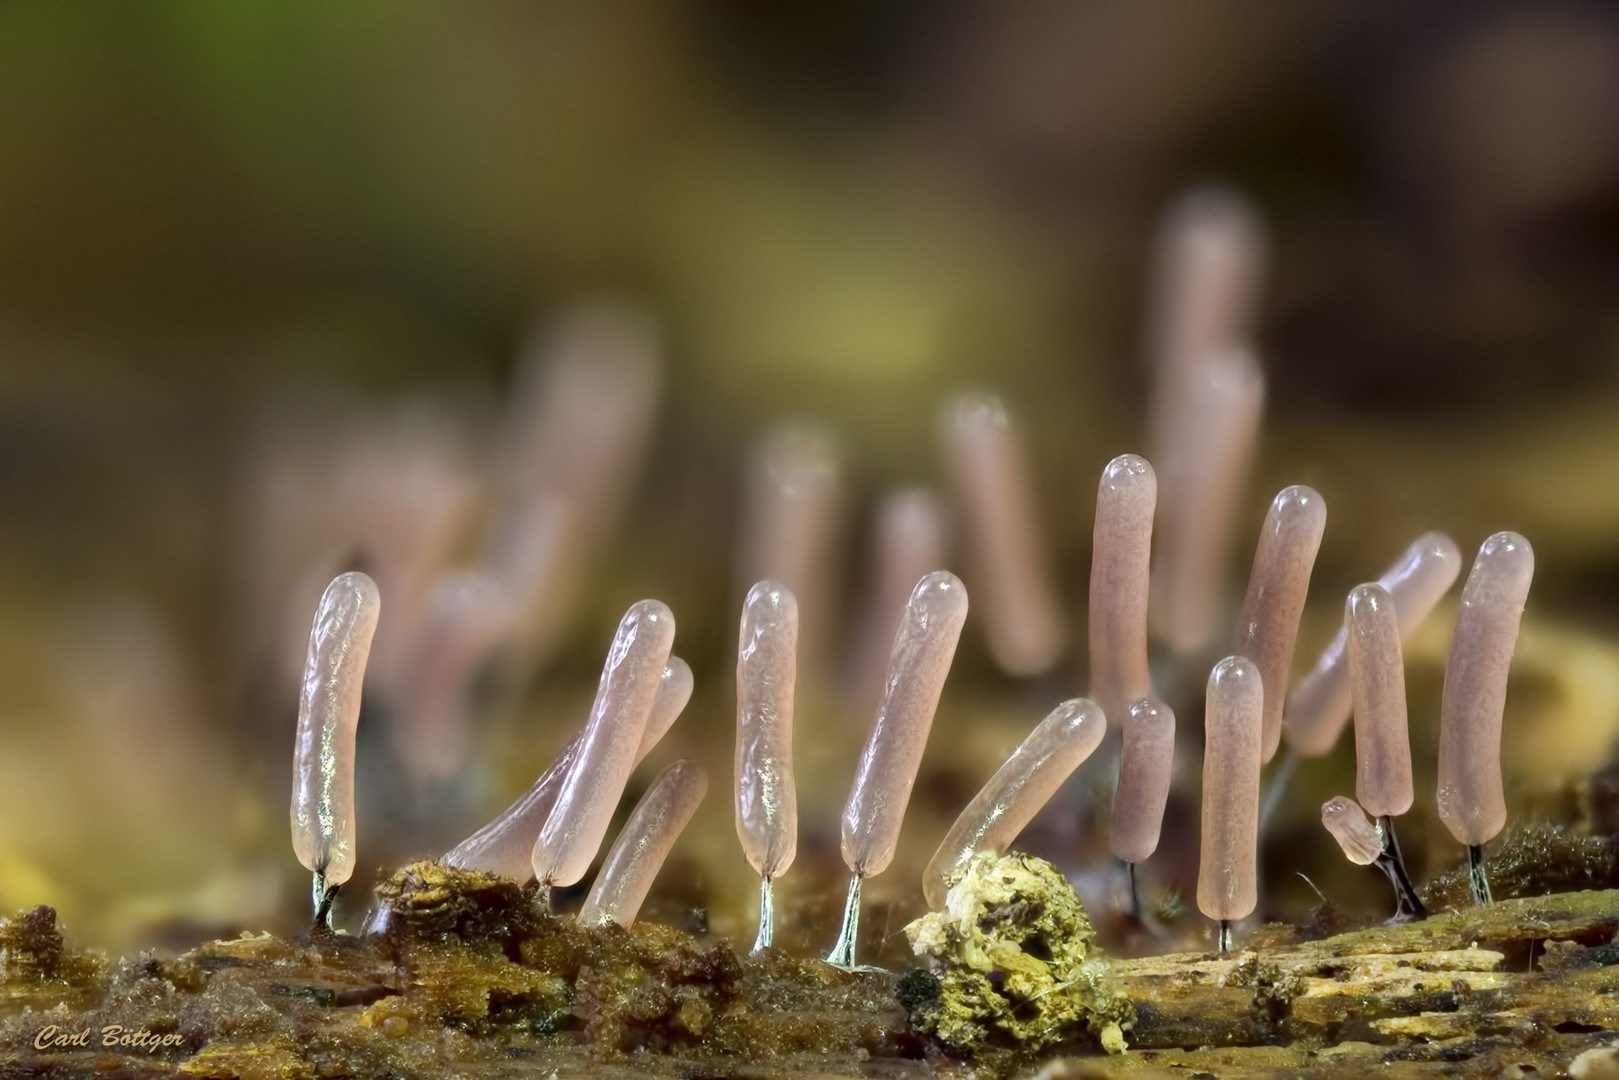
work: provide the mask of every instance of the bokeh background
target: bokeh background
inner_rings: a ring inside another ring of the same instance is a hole
[[[1267,217],[1273,254],[1255,342],[1269,381],[1267,421],[1238,551],[1249,545],[1270,492],[1290,481],[1317,485],[1333,508],[1296,662],[1305,667],[1331,632],[1339,598],[1425,528],[1451,530],[1467,555],[1500,527],[1530,535],[1540,560],[1509,721],[1515,782],[1561,783],[1605,759],[1619,712],[1619,11],[1603,3],[867,4],[0,4],[0,908],[50,901],[92,942],[180,943],[242,926],[297,927],[306,880],[285,844],[294,685],[254,653],[279,535],[265,526],[267,460],[297,459],[317,475],[334,439],[383,415],[412,417],[479,461],[533,333],[591,297],[616,296],[656,318],[664,356],[651,441],[619,524],[580,573],[579,600],[513,705],[481,715],[454,799],[413,806],[371,765],[362,863],[439,852],[515,795],[580,721],[612,626],[629,601],[654,594],[674,607],[699,693],[661,755],[696,753],[714,778],[698,833],[666,877],[665,891],[743,937],[752,886],[729,829],[729,759],[739,517],[748,448],[777,422],[809,418],[837,433],[846,488],[832,609],[857,608],[872,498],[892,485],[937,482],[936,403],[963,385],[998,391],[1023,420],[1077,646],[1058,674],[1034,686],[998,674],[970,626],[888,899],[902,915],[920,904],[913,877],[954,811],[1052,702],[1082,689],[1082,602],[1096,474],[1110,456],[1143,447],[1145,285],[1158,214],[1189,185],[1215,181],[1243,191]],[[800,716],[822,753],[801,767],[807,850],[795,889],[802,903],[840,900],[834,821],[868,717],[831,690],[810,690]],[[1300,860],[1342,863],[1308,814],[1344,777],[1305,773]],[[1437,686],[1444,636],[1414,649],[1414,701]],[[450,562],[478,548],[471,525],[449,541]],[[1165,891],[1192,880],[1166,858]]]

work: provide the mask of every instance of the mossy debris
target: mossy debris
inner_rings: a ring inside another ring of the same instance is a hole
[[[539,912],[532,890],[493,876],[420,861],[397,872],[380,886],[371,932],[358,937],[322,931],[294,939],[256,933],[205,944],[169,960],[150,955],[113,962],[65,942],[48,907],[0,920],[0,1075],[262,1077],[266,1080],[309,1080],[323,1076],[495,1077],[523,1073],[594,1076],[793,1075],[857,1071],[870,1061],[890,1070],[906,1067],[926,1046],[908,1034],[886,974],[843,971],[771,950],[759,957],[739,957],[729,944],[650,923],[589,928]],[[109,1028],[147,1036],[134,1048],[103,1042]],[[39,1036],[46,1026],[75,1038],[58,1044]]]
[[[841,1076],[901,1078],[1132,1075],[1383,1077],[1570,1073],[1578,1054],[1619,1046],[1619,891],[1528,897],[1305,941],[1296,927],[1270,926],[1245,932],[1239,954],[1181,953],[1110,962],[1104,979],[1083,911],[1054,870],[1037,860],[1017,859],[999,876],[987,864],[952,909],[912,928],[931,949],[924,967],[900,979],[881,971],[849,972],[772,948],[755,957],[663,925],[587,928],[539,913],[532,895],[511,882],[425,863],[404,868],[379,891],[387,929],[357,937],[326,933],[288,939],[262,933],[207,943],[172,959],[150,954],[115,961],[73,945],[47,907],[0,919],[0,1075],[168,1077],[178,1075],[304,1080],[325,1076],[499,1077],[520,1074],[639,1078]],[[1111,1024],[1129,1030],[1130,1050],[1102,1056]]]
[[[1133,1024],[1134,1011],[1129,1001],[1112,987],[1106,966],[1093,952],[1094,930],[1079,899],[1061,872],[1041,859],[1016,853],[998,857],[982,852],[968,864],[960,881],[948,891],[945,911],[930,913],[905,927],[914,952],[925,959],[924,976],[911,978],[900,986],[914,1024],[954,1051],[970,1051],[1001,1045],[1031,1054],[1088,1033],[1110,1054],[1124,1051],[1124,1031]],[[927,975],[937,981],[937,993],[926,981]]]

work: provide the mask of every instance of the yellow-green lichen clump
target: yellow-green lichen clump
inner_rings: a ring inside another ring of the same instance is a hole
[[[902,979],[899,992],[911,1013],[912,1023],[955,1051],[1001,1046],[1029,1053],[1090,1034],[1110,1054],[1125,1050],[1124,1031],[1134,1023],[1134,1008],[1109,982],[1107,965],[1092,953],[1093,929],[1081,902],[1063,875],[1043,859],[1016,853],[998,857],[982,852],[968,864],[962,877],[948,892],[945,910],[924,916],[906,927],[907,937],[926,966]]]

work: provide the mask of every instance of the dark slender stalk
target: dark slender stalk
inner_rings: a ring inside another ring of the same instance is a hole
[[[1488,904],[1493,900],[1486,870],[1484,853],[1481,845],[1468,845],[1468,865],[1469,883],[1475,904]]]
[[[332,917],[332,907],[334,899],[341,887],[341,884],[329,885],[323,872],[318,871],[313,875],[312,886],[313,924],[315,929],[329,931],[333,930]]]
[[[773,945],[774,925],[774,907],[773,882],[769,876],[761,877],[759,925],[755,943],[751,951],[756,954]]]
[[[1392,922],[1406,922],[1427,917],[1429,913],[1419,897],[1405,865],[1390,815],[1379,818],[1377,824],[1382,850],[1374,865],[1386,875],[1395,894],[1396,910]]]
[[[855,959],[855,948],[858,935],[862,878],[858,873],[851,877],[839,936],[833,948],[826,958],[827,963],[840,968],[853,969],[857,967]]]

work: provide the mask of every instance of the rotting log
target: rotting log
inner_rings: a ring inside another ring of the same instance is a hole
[[[987,1049],[970,1059],[950,1055],[911,1029],[895,996],[897,973],[848,973],[772,950],[757,959],[659,925],[587,930],[536,914],[530,898],[510,882],[419,863],[395,876],[383,892],[392,916],[387,933],[358,938],[330,934],[289,941],[265,935],[208,943],[170,960],[144,956],[114,962],[63,940],[47,908],[0,922],[0,1073],[299,1077],[336,1074],[497,1075],[521,1069],[602,1076],[989,1075],[1262,1075],[1381,1076],[1564,1074],[1578,1055],[1619,1045],[1619,890],[1520,899],[1305,942],[1294,927],[1263,927],[1249,935],[1250,948],[1230,955],[1178,954],[1111,962],[1112,978],[1136,1009],[1127,1052],[1103,1057],[1060,1046],[1037,1057],[1006,1047]],[[95,1045],[108,1025],[178,1038],[158,1047]],[[60,1034],[91,1030],[90,1046],[36,1047],[39,1032],[53,1024]]]

